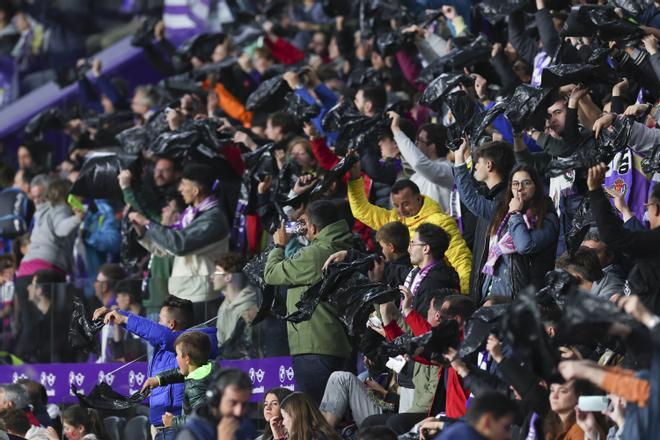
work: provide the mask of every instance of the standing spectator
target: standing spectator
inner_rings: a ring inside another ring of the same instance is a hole
[[[241,317],[249,323],[257,312],[260,302],[258,289],[249,284],[242,270],[245,264],[244,258],[232,251],[219,256],[216,262],[216,269],[213,275],[214,289],[223,293],[224,299],[218,310],[217,319],[217,338],[219,347],[232,336],[237,323]]]
[[[45,195],[47,191],[50,180],[48,176],[44,174],[40,174],[31,179],[30,185],[30,198],[36,207],[45,201]]]
[[[41,205],[35,214],[34,224],[27,253],[23,258],[17,272],[16,287],[16,306],[19,314],[18,337],[16,350],[19,357],[32,351],[34,337],[32,333],[33,324],[36,320],[32,309],[27,306],[27,287],[33,280],[33,275],[40,270],[51,270],[59,273],[63,279],[66,274],[71,272],[73,256],[73,246],[76,232],[82,220],[84,213],[78,210],[73,211],[66,203],[67,195],[71,185],[68,181],[58,180],[50,183],[46,197],[46,202]]]
[[[0,258],[0,344],[0,350],[5,351],[10,351],[12,344],[13,327],[12,318],[14,306],[14,284],[15,264],[12,255],[2,255]]]
[[[484,196],[486,200],[498,203],[505,194],[506,181],[514,164],[514,156],[510,145],[503,142],[492,142],[479,147],[474,155],[476,160],[474,167],[474,179],[485,184],[488,189]],[[477,215],[474,235],[473,254],[470,284],[470,296],[476,304],[480,302],[481,294],[478,290],[479,280],[481,276],[481,270],[488,256],[490,234],[489,230],[490,224],[490,219]],[[472,190],[466,194],[462,193],[471,180],[462,156],[456,159],[456,165],[453,169],[459,194],[461,198],[472,200],[477,188],[473,185]]]
[[[337,251],[352,248],[352,237],[346,221],[341,218],[334,203],[322,200],[311,203],[300,219],[306,223],[306,237],[311,244],[302,248],[290,258],[285,258],[284,249],[289,239],[283,226],[272,236],[277,247],[269,253],[263,278],[269,284],[290,286],[287,292],[287,312],[292,313],[305,290],[321,278],[321,268],[330,255]],[[351,352],[351,345],[331,306],[326,303],[320,303],[309,320],[295,324],[287,323],[290,352],[293,357],[293,366],[297,382],[297,389],[306,392],[318,404],[321,400],[328,378],[333,371],[342,370]]]
[[[114,210],[108,201],[100,199],[95,199],[89,205],[83,220],[82,233],[82,238],[84,245],[86,274],[88,278],[92,278],[96,276],[101,266],[116,261],[119,255],[121,242],[120,225],[116,217]]]
[[[122,327],[114,324],[111,329],[113,330],[111,347],[112,359],[121,362],[129,362],[142,357],[146,352],[146,343],[138,336],[130,333]],[[142,306],[139,301],[138,293],[142,283],[140,279],[134,279],[128,278],[117,283],[115,288],[116,294],[116,305],[118,309],[139,316],[144,315]]]
[[[182,298],[191,300],[194,305],[196,323],[204,322],[216,311],[219,304],[218,294],[213,291],[211,276],[214,269],[217,256],[228,250],[229,228],[226,218],[214,193],[217,187],[214,170],[207,165],[191,164],[184,169],[179,190],[185,202],[188,206],[177,223],[168,227],[151,220],[138,212],[129,213],[129,219],[138,229],[142,237],[141,243],[149,250],[155,251],[160,254],[169,253],[175,256],[171,276],[168,283],[169,291],[174,292]]]
[[[360,166],[358,162],[350,171],[351,179],[348,184],[348,197],[352,213],[355,218],[373,229],[378,229],[386,223],[398,220],[407,226],[411,237],[420,225],[424,223],[430,223],[441,227],[451,238],[446,257],[449,263],[458,273],[460,280],[461,292],[467,292],[469,288],[471,259],[472,255],[459,230],[455,220],[443,212],[441,207],[428,197],[420,194],[419,186],[409,180],[399,180],[392,186],[392,210],[383,209],[369,203],[364,190],[363,180],[360,176]]]

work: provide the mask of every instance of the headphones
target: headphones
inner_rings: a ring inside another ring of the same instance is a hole
[[[249,383],[249,388],[252,389],[252,382],[247,374],[240,369],[232,368],[228,368],[226,369],[220,369],[215,372],[211,380],[211,384],[206,392],[207,404],[210,410],[219,406],[226,387],[230,385],[237,385],[241,388],[245,388]]]

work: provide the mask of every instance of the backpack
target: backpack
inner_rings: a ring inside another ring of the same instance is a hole
[[[0,237],[3,239],[13,239],[28,232],[28,225],[31,220],[34,209],[32,203],[26,194],[20,190],[15,188],[6,188],[0,192]]]

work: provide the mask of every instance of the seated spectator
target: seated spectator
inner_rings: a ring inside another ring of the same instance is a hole
[[[311,399],[302,392],[294,392],[285,398],[281,403],[282,423],[286,430],[287,438],[291,440],[323,439],[328,440],[339,440],[339,436],[335,432],[328,424],[323,416]]]
[[[19,379],[18,383],[22,385],[27,391],[29,399],[29,403],[33,413],[42,426],[46,427],[51,426],[55,427],[59,431],[61,431],[61,423],[59,419],[55,419],[51,417],[48,411],[48,396],[45,388],[41,383],[27,379]]]
[[[576,408],[580,395],[594,395],[593,389],[588,382],[580,380],[571,380],[564,383],[554,383],[550,384],[550,411],[544,416],[543,429],[547,437],[552,438],[583,439],[585,435],[581,425],[577,419]],[[595,431],[597,431],[600,438],[604,437],[604,431],[596,421]]]
[[[148,378],[142,387],[142,391],[153,388],[176,383],[184,383],[183,414],[176,416],[166,411],[162,417],[164,427],[180,430],[186,422],[186,418],[194,409],[206,405],[207,390],[215,371],[220,367],[217,363],[209,359],[211,352],[210,338],[202,332],[191,331],[182,334],[175,340],[174,345],[177,355],[178,368],[164,371],[153,377]]]
[[[74,405],[67,408],[62,412],[63,430],[64,437],[68,440],[102,440],[107,438],[104,429],[102,421],[97,411],[93,409],[84,408],[78,405]],[[47,428],[48,436],[48,440],[59,440],[61,436],[51,427]]]
[[[594,295],[603,297],[608,299],[615,294],[622,294],[624,290],[624,282],[613,275],[605,272],[601,269],[600,262],[595,251],[584,246],[577,250],[573,256],[565,254],[557,260],[557,267],[566,271],[572,275],[578,280],[581,289]]]
[[[146,354],[146,343],[138,336],[130,333],[120,326],[116,325],[113,328],[111,351],[113,359],[120,362],[129,362],[139,358]],[[117,303],[115,307],[120,310],[139,316],[143,316],[144,312],[143,308],[138,298],[138,293],[142,283],[141,279],[134,279],[128,278],[118,282],[115,287]]]
[[[386,223],[399,220],[407,226],[411,237],[421,224],[430,223],[441,227],[451,238],[446,257],[448,262],[459,273],[461,292],[467,292],[469,287],[471,259],[472,255],[461,235],[455,220],[444,213],[439,205],[429,198],[420,194],[419,186],[409,180],[399,180],[392,187],[392,204],[395,208],[389,211],[369,203],[364,190],[363,180],[360,176],[360,167],[359,163],[352,167],[350,173],[351,179],[348,184],[348,197],[352,213],[356,219],[370,227],[377,230]]]
[[[466,422],[459,422],[444,429],[437,439],[442,440],[505,440],[512,438],[512,427],[517,411],[516,405],[509,399],[500,393],[491,392],[480,395],[472,401],[466,415]],[[432,430],[443,423],[430,421],[426,425],[422,425],[421,429]]]
[[[182,215],[179,222],[169,227],[157,223],[136,212],[129,213],[129,219],[139,230],[142,237],[141,243],[148,249],[159,254],[169,253],[175,255],[174,263],[168,286],[170,292],[175,292],[182,298],[192,300],[195,312],[195,322],[202,323],[210,317],[212,308],[214,314],[218,304],[218,296],[213,290],[210,276],[213,272],[217,255],[228,250],[229,229],[225,215],[220,208],[219,202],[214,194],[216,190],[215,171],[207,165],[191,164],[184,169],[179,190],[188,206]]]
[[[27,415],[23,410],[17,409],[8,409],[0,411],[0,418],[4,423],[8,434],[29,440],[49,440],[46,428],[31,425]]]
[[[282,423],[282,419],[280,407],[282,400],[292,393],[288,388],[274,388],[265,392],[263,413],[266,424],[263,434],[254,440],[276,440],[286,436],[286,432]]]
[[[247,415],[252,391],[252,382],[246,373],[237,369],[226,369],[218,372],[212,380],[209,390],[209,397],[208,404],[195,410],[183,429],[177,436],[177,440],[223,440],[227,439],[242,440],[253,440],[257,435]]]
[[[251,322],[258,309],[260,301],[258,289],[248,283],[246,278],[242,271],[245,264],[244,258],[235,253],[229,252],[219,256],[216,261],[216,269],[213,275],[214,289],[223,293],[224,299],[218,310],[217,319],[217,337],[218,345],[222,346],[232,335],[239,319],[243,318],[247,324]]]
[[[18,409],[23,411],[27,416],[30,424],[37,427],[40,426],[40,422],[35,416],[30,407],[29,398],[27,391],[21,384],[2,384],[0,387],[0,410]]]

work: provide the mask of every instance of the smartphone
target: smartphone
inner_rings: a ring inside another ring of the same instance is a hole
[[[285,224],[285,231],[287,234],[294,235],[303,235],[306,231],[307,230],[306,225],[304,222],[294,221],[287,221]]]
[[[85,205],[77,199],[74,195],[70,194],[69,194],[67,198],[67,203],[74,209],[82,211],[85,211]]]
[[[580,396],[578,400],[578,410],[586,412],[601,412],[605,411],[609,408],[610,404],[610,400],[607,396],[601,395],[595,396]]]

